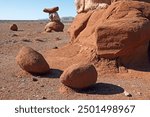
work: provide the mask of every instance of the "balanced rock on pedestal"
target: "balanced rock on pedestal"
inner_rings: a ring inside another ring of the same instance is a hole
[[[24,70],[30,73],[37,74],[41,74],[45,73],[49,71],[49,66],[48,64],[42,55],[31,48],[29,47],[23,47],[19,52],[16,58],[17,64]]]
[[[48,13],[49,13],[49,17],[50,21],[45,27],[45,31],[48,32],[54,31],[58,32],[62,32],[64,28],[64,25],[61,21],[59,16],[57,12],[59,9],[59,7],[55,7],[53,8],[45,8],[43,11],[43,12]]]
[[[81,89],[86,88],[96,83],[97,79],[97,72],[94,66],[90,64],[91,65],[85,64],[75,64],[66,69],[60,77],[60,81],[65,85],[69,87],[77,89]]]
[[[10,30],[14,31],[18,31],[18,28],[16,24],[14,24],[10,26]]]

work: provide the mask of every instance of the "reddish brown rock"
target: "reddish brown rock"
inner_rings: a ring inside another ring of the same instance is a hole
[[[148,0],[111,0],[111,2],[124,1],[135,1],[146,2],[150,3],[150,1]]]
[[[45,31],[48,32],[54,31],[59,32],[63,32],[64,26],[64,24],[60,22],[55,22],[57,21],[53,22],[49,22],[45,27]]]
[[[148,35],[150,32],[150,5],[149,3],[139,2],[116,2],[109,7],[104,14],[102,19],[102,23],[97,26],[96,34],[97,52],[97,53],[103,57],[120,57],[132,55],[135,51],[139,47],[143,45],[147,48],[147,44],[150,39]]]
[[[16,24],[14,24],[10,26],[10,30],[14,31],[18,31],[18,28]]]
[[[143,55],[142,52],[147,52],[148,48],[148,43],[150,39],[148,35],[150,34],[150,4],[146,2],[132,1],[121,1],[117,2],[113,2],[107,9],[98,9],[84,13],[78,14],[69,29],[69,31],[72,41],[78,42],[82,45],[90,47],[97,50],[96,54],[100,57],[108,59],[114,59],[119,58],[124,62],[122,63],[127,63],[126,60],[128,61],[127,58],[133,59]],[[138,52],[138,56],[134,54],[135,51]]]
[[[31,48],[29,47],[23,47],[19,52],[16,58],[17,64],[24,70],[30,73],[38,74],[42,74],[47,72],[48,70],[49,72],[49,66],[48,64],[42,55]]]
[[[52,8],[46,8],[42,11],[44,12],[49,13],[54,13],[58,11],[59,9],[59,7],[54,7]]]
[[[66,69],[62,75],[61,74],[60,80],[63,84],[69,87],[74,88],[80,89],[89,87],[90,86],[96,83],[97,79],[97,72],[94,66],[93,65],[81,64],[75,64]]]

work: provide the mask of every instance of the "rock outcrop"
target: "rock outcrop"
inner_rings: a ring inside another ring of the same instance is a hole
[[[62,32],[64,28],[64,25],[61,21],[59,16],[57,12],[59,9],[59,7],[55,7],[53,8],[45,8],[43,11],[43,12],[48,13],[49,13],[49,17],[50,21],[45,27],[45,31],[48,32],[56,31],[57,32]]]
[[[137,61],[140,62],[141,55],[142,57],[144,52],[145,53],[144,57],[147,57],[149,41],[150,39],[149,35],[150,31],[150,3],[146,2],[132,1],[125,1],[119,0],[121,1],[113,2],[105,9],[100,9],[90,10],[87,12],[79,13],[76,17],[74,21],[69,29],[69,33],[71,37],[72,43],[79,43],[80,45],[87,46],[93,48],[93,50],[96,50],[96,56],[97,54],[100,58],[113,59],[119,59],[120,64],[129,65],[131,61],[136,58]]]
[[[60,77],[60,81],[65,85],[71,87],[71,88],[80,89],[86,88],[96,83],[97,79],[97,72],[94,66],[90,64],[91,65],[85,64],[75,64],[67,68],[64,72]]]
[[[30,73],[35,74],[41,74],[45,73],[49,71],[49,66],[48,64],[42,55],[31,48],[29,47],[23,47],[19,52],[16,58],[16,61],[19,66],[24,70]]]

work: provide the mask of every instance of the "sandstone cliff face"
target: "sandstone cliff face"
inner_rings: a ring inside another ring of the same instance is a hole
[[[120,58],[121,60],[124,64],[129,63],[127,58],[131,58],[130,61],[134,58],[141,58],[139,57],[143,52],[147,53],[148,47],[148,43],[150,39],[150,3],[144,2],[135,1],[131,0],[124,0],[126,1],[121,0],[121,1],[111,3],[107,9],[100,9],[90,10],[87,12],[83,13],[79,13],[76,17],[74,21],[69,29],[69,33],[71,37],[72,42],[77,42],[85,46],[91,47],[96,50],[96,54],[103,58],[112,59]],[[139,52],[135,55],[134,52]],[[145,56],[147,56],[146,53]],[[145,0],[140,0],[143,1]]]

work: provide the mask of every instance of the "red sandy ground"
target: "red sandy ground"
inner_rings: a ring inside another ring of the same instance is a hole
[[[59,77],[65,68],[72,64],[77,63],[83,60],[81,59],[87,56],[80,56],[78,46],[69,50],[65,44],[69,43],[69,37],[67,34],[67,30],[70,25],[66,24],[64,32],[60,32],[46,33],[43,32],[46,22],[15,22],[19,26],[19,31],[15,32],[9,30],[9,26],[14,22],[4,22],[6,23],[0,23],[0,83],[0,99],[36,99],[34,100],[41,99],[49,99],[51,100],[56,99],[60,100],[65,99],[92,99],[90,100],[97,99],[114,99],[118,100],[131,99],[150,99],[150,71],[128,70],[128,73],[109,73],[108,71],[102,72],[99,69],[99,74],[97,84],[87,89],[80,91],[74,91],[68,88],[65,88],[59,81]],[[19,50],[23,46],[27,46],[31,47],[44,55],[49,64],[51,69],[50,73],[43,76],[34,76],[27,73],[23,72],[20,68],[16,63],[15,58]],[[132,94],[132,97],[128,97],[123,94],[124,90]],[[53,48],[58,47],[58,50]]]

